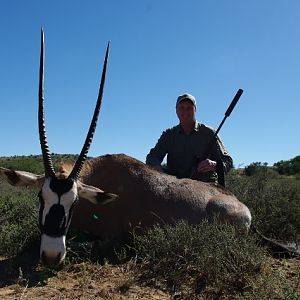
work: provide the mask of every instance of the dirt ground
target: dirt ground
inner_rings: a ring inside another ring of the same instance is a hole
[[[0,299],[51,299],[55,300],[62,299],[137,299],[172,299],[171,295],[159,289],[143,285],[138,282],[137,268],[129,263],[117,266],[93,264],[90,262],[82,262],[65,266],[62,270],[57,272],[46,269],[38,265],[35,269],[26,274],[22,271],[22,267],[18,267],[18,271],[8,270],[8,276],[5,278],[1,273]]]
[[[2,258],[0,261],[0,299],[6,300],[19,299],[70,299],[74,300],[97,299],[152,299],[156,300],[173,299],[185,299],[184,294],[175,294],[169,293],[158,283],[153,282],[151,286],[147,285],[140,280],[139,267],[135,262],[131,261],[123,265],[96,264],[89,261],[79,262],[67,262],[64,268],[60,271],[55,271],[42,267],[33,258],[33,253],[29,253],[16,258],[8,259]],[[290,259],[286,260],[273,260],[272,268],[280,269],[291,282],[300,289],[299,275],[300,265],[300,259]]]
[[[117,270],[115,270],[108,276],[97,279],[90,279],[83,275],[79,277],[75,274],[62,272],[58,276],[48,279],[47,284],[42,287],[39,283],[35,286],[29,287],[24,283],[23,285],[17,284],[11,285],[0,289],[0,298],[3,299],[170,299],[170,296],[164,292],[147,287],[142,287],[137,285],[132,282],[128,287],[126,280],[128,280],[128,276],[126,276]]]

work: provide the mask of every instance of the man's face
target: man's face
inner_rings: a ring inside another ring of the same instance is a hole
[[[178,117],[180,121],[180,123],[191,122],[195,121],[195,115],[196,109],[192,102],[189,100],[182,100],[176,107],[176,112]]]

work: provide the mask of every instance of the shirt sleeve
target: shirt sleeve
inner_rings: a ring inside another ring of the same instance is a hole
[[[164,158],[168,151],[168,146],[167,148],[168,142],[167,144],[168,138],[167,130],[166,132],[165,130],[161,135],[156,144],[154,148],[152,148],[146,158],[146,164],[154,166],[158,165],[162,165],[161,164]]]
[[[219,160],[221,160],[223,164],[225,173],[228,173],[233,166],[233,161],[229,153],[226,149],[220,138],[217,136],[216,142],[212,152],[213,152],[214,159]]]

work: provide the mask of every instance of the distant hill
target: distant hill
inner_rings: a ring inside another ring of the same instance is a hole
[[[300,156],[297,156],[289,160],[284,161],[282,160],[276,163],[272,166],[270,166],[266,163],[258,162],[254,162],[243,168],[238,169],[240,173],[244,173],[251,176],[252,175],[263,170],[271,170],[280,174],[281,175],[296,175],[298,179],[300,175]],[[0,157],[0,167],[10,168],[16,170],[21,170],[38,174],[42,174],[44,171],[42,155],[30,155],[28,156],[22,156]],[[69,154],[58,154],[52,153],[52,159],[55,170],[59,167],[62,162],[74,163],[77,159],[79,155]],[[89,160],[93,157],[88,157]]]
[[[43,160],[42,155],[31,155],[27,156],[18,156],[4,157],[0,157],[0,167],[2,167],[16,170],[20,170],[34,173],[38,174],[42,174],[44,171]],[[53,163],[55,169],[57,169],[60,164],[64,162],[74,163],[77,159],[79,155],[69,154],[51,154]],[[87,158],[90,159],[90,157]]]

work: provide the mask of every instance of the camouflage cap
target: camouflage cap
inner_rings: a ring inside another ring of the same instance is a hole
[[[177,98],[176,105],[176,106],[181,102],[185,100],[187,100],[191,101],[194,106],[196,107],[196,100],[194,96],[190,94],[186,93],[181,95]]]

